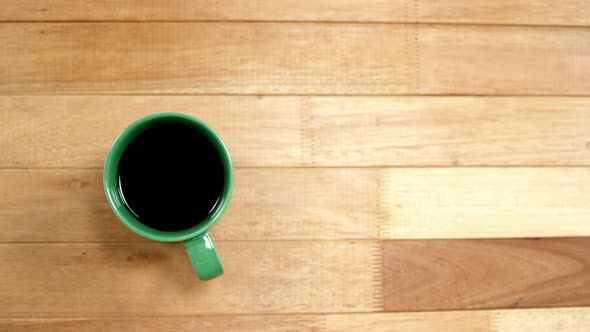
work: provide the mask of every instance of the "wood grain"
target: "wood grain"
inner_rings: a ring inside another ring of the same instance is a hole
[[[55,0],[0,1],[0,220],[0,331],[168,331],[193,330],[262,331],[479,331],[483,332],[586,331],[590,320],[590,192],[590,97],[590,7],[587,0],[492,1],[484,0],[325,0],[103,0],[81,1]],[[104,157],[115,136],[134,119],[160,111],[177,111],[191,114],[211,124],[227,142],[237,167],[234,199],[222,221],[211,230],[227,273],[207,283],[198,282],[182,244],[147,241],[124,227],[111,212],[104,197],[101,178]]]
[[[307,23],[181,23],[45,23],[7,24],[0,26],[0,38],[7,45],[0,54],[0,93],[74,93],[272,94],[464,94],[487,95],[509,94],[536,95],[587,95],[590,91],[590,82],[586,79],[590,73],[590,28],[545,27],[417,25]]]
[[[89,244],[22,244],[0,245],[0,263],[7,271],[0,275],[0,315],[4,317],[48,317],[52,316],[65,317],[95,316],[180,315],[250,313],[358,312],[381,310],[382,306],[381,291],[381,244],[368,242],[216,242],[225,267],[223,277],[204,283],[198,281],[181,243]]]
[[[115,318],[102,319],[90,318],[55,318],[32,319],[28,318],[12,319],[0,319],[0,329],[5,332],[39,332],[43,331],[66,332],[80,331],[93,332],[116,331],[148,332],[153,331],[161,332],[192,331],[225,331],[229,332],[266,331],[273,332],[296,331],[323,331],[321,318],[316,316],[289,314],[291,315],[265,315],[243,316],[208,316],[165,318],[153,318],[147,317],[127,319]]]
[[[590,99],[581,98],[534,97],[314,97],[303,100],[310,110],[313,133],[309,135],[313,143],[313,164],[320,166],[354,165],[359,166],[429,166],[586,165],[590,164],[590,120],[587,114],[590,104]]]
[[[238,166],[279,166],[300,165],[303,157],[301,151],[301,130],[298,97],[266,98],[220,96],[192,97],[171,96],[133,97],[109,96],[102,97],[90,96],[59,96],[51,97],[13,96],[0,98],[0,167],[102,167],[108,150],[112,142],[123,129],[136,119],[155,112],[174,111],[186,113],[202,119],[218,131],[230,149],[234,162]]]
[[[552,308],[550,309],[527,309],[493,310],[451,311],[427,312],[389,313],[330,315],[325,316],[325,331],[348,331],[359,330],[380,332],[399,331],[425,331],[448,332],[534,332],[539,331],[576,332],[584,330],[590,317],[590,308]]]
[[[561,332],[576,331],[583,331],[587,329],[590,318],[590,309],[586,308],[563,308],[559,309],[520,310],[500,310],[493,313],[490,318],[491,326],[492,331],[536,332],[542,330]]]
[[[590,82],[587,78],[590,72],[590,29],[544,27],[466,26],[452,26],[420,25],[416,31],[415,39],[419,40],[418,80],[421,93],[444,94],[479,94],[484,95],[519,94],[527,95],[546,94],[583,95],[590,91]]]
[[[396,22],[502,24],[569,25],[590,25],[590,7],[582,0],[569,0],[515,1],[501,0],[494,1],[478,0],[429,1],[425,0],[368,0],[361,3],[354,0],[335,0],[325,1],[303,0],[196,0],[192,1],[176,0],[141,0],[90,1],[76,2],[64,0],[22,0],[18,1],[0,0],[0,6],[4,9],[0,14],[0,21],[60,21],[143,20],[226,20],[287,21],[339,21],[362,22]]]
[[[590,238],[546,239],[389,241],[382,245],[375,242],[330,241],[278,242],[218,242],[217,246],[226,265],[226,275],[209,283],[198,283],[189,265],[182,244],[148,243],[119,244],[0,244],[0,263],[11,271],[0,275],[0,314],[5,317],[76,317],[99,316],[116,317],[131,316],[260,313],[318,313],[389,311],[436,310],[508,307],[585,306],[589,304]]]
[[[111,143],[123,128],[139,117],[159,111],[180,111],[199,117],[214,127],[225,140],[238,167],[269,166],[522,166],[528,165],[549,166],[571,166],[590,165],[590,118],[586,115],[590,105],[590,98],[576,97],[363,97],[207,96],[1,96],[0,104],[0,167],[101,167]]]
[[[165,20],[169,21],[184,20],[213,20],[304,21],[388,21],[392,19],[396,21],[404,21],[406,13],[404,9],[406,0],[370,0],[363,3],[353,0],[333,0],[325,1],[303,0],[299,1],[285,0],[198,0],[191,1],[177,0],[166,1],[162,0],[151,0],[145,1],[125,0],[81,2],[73,2],[65,0],[44,0],[38,1],[26,0],[15,3],[5,0],[1,0],[0,4],[4,9],[0,16],[0,20],[6,21],[23,20],[57,20],[61,21],[78,20],[89,20],[93,21],[108,20],[123,20],[127,21],[144,20]]]
[[[527,237],[590,236],[589,208],[587,203],[590,199],[586,189],[590,184],[590,170],[586,168],[492,168],[462,169],[436,168],[410,169],[237,169],[234,195],[227,212],[211,231],[216,240],[250,240],[393,239]],[[33,170],[0,170],[0,229],[11,229],[0,233],[0,242],[105,242],[146,241],[123,226],[109,208],[102,187],[102,170],[37,169]]]
[[[383,251],[384,269],[384,306],[387,311],[436,310],[498,308],[556,307],[561,306],[586,306],[590,304],[590,238],[558,238],[554,239],[441,240],[385,242]]]
[[[0,25],[0,39],[7,45],[0,53],[0,93],[7,93],[163,93],[186,94],[222,93],[251,94],[348,94],[409,93],[408,84],[413,81],[411,61],[415,61],[408,44],[407,28],[400,25],[372,24],[368,25],[348,24],[192,23],[81,23],[71,24],[39,23]]]
[[[73,318],[17,319],[0,319],[0,329],[5,332],[19,332],[24,331],[31,332],[44,331],[65,332],[82,331],[93,332],[116,331],[148,332],[155,331],[161,332],[192,331],[225,331],[229,332],[266,331],[273,332],[296,331],[324,331],[321,317],[315,316],[290,314],[286,315],[223,316],[206,316],[171,318],[153,318],[147,317],[127,319],[116,318],[102,319]]]
[[[55,332],[86,331],[90,332],[107,331],[181,331],[205,329],[219,331],[308,331],[327,332],[346,331],[358,329],[377,332],[402,331],[471,332],[532,332],[542,330],[561,332],[581,332],[590,318],[590,308],[557,308],[555,309],[533,309],[435,312],[405,313],[384,313],[309,315],[262,315],[169,317],[153,318],[149,317],[133,318],[18,318],[0,319],[0,330],[8,332],[33,332],[50,330]]]
[[[589,207],[590,193],[587,189],[590,185],[590,168],[477,168],[473,169],[441,168],[437,169],[426,168],[392,169],[380,171],[380,202],[381,238],[475,238],[520,237],[583,236],[590,236]]]
[[[520,24],[541,25],[588,26],[590,22],[590,7],[585,0],[547,0],[525,1],[497,0],[492,1],[484,0],[454,0],[446,1],[412,0],[414,14],[419,22],[440,23],[494,24]]]
[[[235,175],[236,182],[233,197],[228,209],[220,221],[212,230],[213,237],[220,240],[295,239],[327,239],[378,238],[379,230],[376,208],[378,199],[377,174],[374,170],[342,169],[238,169]],[[116,217],[106,201],[102,183],[102,170],[2,170],[0,176],[0,229],[11,229],[11,232],[0,232],[0,242],[21,242],[140,241],[145,240],[127,229]]]

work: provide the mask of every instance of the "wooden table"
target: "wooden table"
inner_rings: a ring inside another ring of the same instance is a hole
[[[0,0],[0,247],[0,331],[342,331],[590,331],[590,262],[590,3],[585,0],[494,1],[488,0],[296,0],[163,0],[135,1]],[[105,155],[117,133],[136,118],[158,111],[184,111],[208,122],[226,139],[237,166],[234,198],[226,215],[211,231],[226,267],[226,275],[207,283],[196,280],[182,245],[147,241],[125,228],[110,211],[102,190],[102,169]]]

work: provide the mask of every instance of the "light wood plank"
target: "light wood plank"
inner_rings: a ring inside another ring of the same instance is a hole
[[[375,170],[350,169],[237,169],[236,182],[232,201],[226,213],[212,230],[213,237],[220,240],[295,239],[369,239],[379,237],[379,226],[377,216],[377,174]],[[0,242],[125,241],[145,240],[136,235],[120,223],[108,206],[102,187],[102,170],[1,170],[0,175],[0,229],[10,229],[10,232],[0,232]]]
[[[314,97],[303,99],[305,109],[310,109],[310,123],[314,130],[305,137],[311,137],[313,164],[320,166],[354,165],[359,166],[441,166],[542,165],[590,165],[590,119],[588,115],[590,99],[583,98],[534,97]]]
[[[384,306],[386,311],[436,310],[576,306],[590,306],[590,238],[557,238],[555,239],[533,239],[455,240],[389,241],[384,244]]]
[[[107,331],[182,331],[203,329],[219,331],[312,331],[323,332],[350,331],[358,329],[377,332],[402,331],[471,332],[535,332],[541,330],[560,332],[579,332],[587,328],[590,315],[590,308],[554,308],[550,309],[531,309],[464,311],[395,313],[357,313],[320,315],[316,314],[300,315],[295,314],[283,315],[264,315],[212,316],[117,318],[8,318],[0,319],[0,328],[7,332],[31,332],[51,330],[55,332],[86,331],[90,332]]]
[[[462,169],[436,168],[412,169],[306,169],[237,169],[234,195],[226,214],[211,231],[215,239],[226,240],[400,239],[590,236],[589,202],[590,168],[492,168]],[[10,232],[0,232],[0,242],[17,242],[144,241],[119,222],[108,206],[102,187],[102,170],[51,169],[47,170],[0,170],[0,229],[10,229]]]
[[[109,20],[238,20],[328,21],[458,23],[526,24],[547,25],[590,25],[590,7],[582,0],[544,0],[540,1],[474,0],[431,1],[427,0],[369,0],[361,2],[354,0],[332,0],[326,1],[304,0],[196,0],[192,1],[176,0],[140,0],[81,1],[75,2],[64,0],[22,0],[18,1],[0,0],[0,21],[39,21],[48,20],[69,21],[90,20],[94,21]]]
[[[590,165],[590,118],[586,115],[590,105],[590,98],[576,97],[293,97],[218,96],[2,96],[0,102],[0,167],[102,167],[106,153],[117,134],[132,121],[142,116],[159,111],[180,111],[199,117],[212,125],[228,144],[236,166],[457,166]]]
[[[186,113],[202,119],[218,131],[228,146],[236,166],[277,166],[300,165],[302,160],[299,103],[298,97],[267,98],[218,96],[195,96],[187,97],[177,96],[127,97],[63,96],[47,97],[16,96],[0,98],[0,167],[101,167],[112,142],[125,127],[138,118],[155,112],[174,111]]]
[[[381,310],[381,244],[369,242],[217,242],[217,248],[224,263],[225,275],[209,282],[200,282],[192,269],[182,244],[159,243],[111,244],[42,244],[0,245],[0,263],[8,272],[0,274],[0,315],[6,317],[30,316],[43,317],[57,316],[62,317],[98,316],[177,315],[250,313],[353,312]]]
[[[222,239],[322,239],[377,238],[381,223],[381,238],[450,238],[590,235],[585,190],[590,177],[587,169],[560,169],[395,169],[382,171],[351,169],[255,170],[238,170],[236,189],[230,209],[212,233]],[[0,173],[0,186],[6,197],[0,204],[0,225],[13,231],[0,235],[1,241],[116,241],[140,239],[119,224],[106,203],[102,189],[101,170],[5,170]]]
[[[239,23],[144,23],[6,24],[0,26],[0,39],[6,45],[0,53],[0,93],[40,92],[45,93],[173,93],[177,94],[200,93],[279,94],[311,93],[316,94],[347,94],[404,93],[409,91],[408,85],[413,84],[412,61],[416,60],[408,47],[407,28],[399,25],[374,24],[366,25],[351,24]]]
[[[564,332],[580,332],[588,330],[590,322],[590,308],[562,308],[560,309],[517,310],[500,310],[496,311],[491,314],[491,330],[501,332],[534,332],[543,330],[547,331]]]
[[[289,21],[370,21],[404,21],[406,15],[405,6],[406,0],[371,0],[360,3],[354,0],[332,0],[326,1],[304,0],[297,1],[289,0],[195,0],[191,1],[179,0],[123,0],[72,2],[65,0],[24,0],[16,3],[5,0],[0,0],[3,10],[0,14],[0,20],[6,21],[23,20],[57,20],[61,21],[78,20],[228,20],[249,20],[274,21],[278,20]]]
[[[417,73],[421,93],[444,94],[476,94],[480,95],[517,94],[533,95],[538,94],[556,94],[581,95],[590,93],[590,82],[587,78],[590,74],[590,29],[571,28],[484,26],[452,26],[422,25],[417,28],[415,37],[418,42],[419,65]]]
[[[380,206],[383,238],[475,238],[520,237],[581,236],[590,236],[590,208],[587,204],[590,200],[590,168],[510,168],[496,169],[490,168],[464,169],[442,168],[436,169],[422,168],[420,169],[395,169],[383,170],[380,176],[381,189]]]
[[[590,308],[572,308],[526,309],[496,310],[442,311],[435,312],[381,313],[367,314],[324,315],[324,329],[320,328],[319,331],[371,331],[375,332],[404,331],[462,332],[533,332],[542,331],[565,332],[580,332],[588,330],[590,319]]]
[[[320,317],[308,315],[291,315],[220,316],[208,316],[165,318],[157,318],[147,317],[126,319],[116,318],[101,319],[85,318],[52,318],[32,319],[28,318],[12,319],[0,319],[0,329],[5,332],[42,332],[46,331],[59,332],[72,332],[76,331],[95,332],[115,331],[148,332],[208,331],[240,332],[257,331],[281,332],[288,331],[321,331],[322,321]]]
[[[378,175],[375,170],[355,169],[308,169],[277,170],[265,169],[236,170],[236,183],[234,191],[235,198],[224,217],[224,223],[220,222],[212,234],[224,239],[376,239],[379,235],[379,221],[377,217],[377,205],[379,192],[377,187]]]
[[[579,28],[491,26],[411,25],[374,24],[218,23],[71,23],[7,24],[0,26],[0,37],[7,45],[0,54],[0,69],[4,74],[0,79],[0,93],[161,93],[315,94],[465,94],[488,95],[509,94],[542,95],[587,95],[590,91],[590,82],[586,79],[590,74],[590,28]]]
[[[382,313],[362,314],[328,315],[325,318],[324,329],[319,331],[333,332],[354,331],[388,332],[393,331],[416,331],[457,332],[493,332],[489,330],[489,312],[483,311],[456,311],[454,312],[432,312],[410,313]]]
[[[491,1],[487,0],[452,0],[442,1],[420,0],[412,0],[408,2],[413,4],[413,14],[419,22],[440,23],[496,24],[520,24],[543,25],[562,25],[571,26],[580,25],[586,26],[590,25],[590,7],[585,0],[546,0],[524,1],[498,0]]]
[[[223,219],[213,230],[214,237],[221,239],[284,239],[377,237],[378,227],[375,217],[376,187],[376,175],[373,171],[283,170],[238,170],[236,174],[236,188],[231,205]],[[142,240],[120,224],[108,206],[102,190],[102,170],[6,170],[1,173],[0,187],[5,194],[0,204],[0,227],[15,230],[3,233],[2,241],[111,241]],[[351,183],[346,181],[351,176],[361,181]],[[366,193],[361,200],[353,196],[357,193]],[[331,195],[340,195],[341,200],[334,200]]]

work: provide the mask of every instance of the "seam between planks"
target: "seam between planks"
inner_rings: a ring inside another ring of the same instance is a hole
[[[389,201],[387,200],[383,201],[384,197],[386,197],[387,191],[385,186],[383,186],[383,182],[388,183],[383,178],[388,173],[381,169],[378,168],[376,176],[376,186],[378,196],[376,200],[376,209],[377,223],[379,228],[378,233],[378,237],[381,239],[390,239],[390,228],[387,221],[387,214],[384,209],[384,205]]]
[[[235,166],[234,169],[241,169],[248,170],[252,169],[269,170],[285,170],[290,169],[294,170],[307,169],[322,169],[326,170],[335,169],[361,169],[372,170],[415,169],[537,169],[560,168],[578,169],[583,168],[590,168],[590,164],[579,164],[569,165],[563,164],[531,165],[507,165],[503,164],[493,165],[460,165],[456,166],[440,164],[441,165],[375,165],[361,166],[355,165],[329,166],[300,166],[296,164],[284,166]],[[47,166],[33,167],[29,166],[17,167],[0,167],[0,171],[23,170],[47,170],[51,171],[58,170],[102,170],[105,168],[98,166],[90,166],[86,167],[78,166],[59,166],[53,167]]]
[[[405,0],[404,3],[404,13],[405,21],[407,22],[404,26],[404,42],[405,60],[407,64],[410,68],[410,74],[416,77],[415,69],[412,63],[412,58],[410,42],[410,31],[412,28],[409,22],[409,10],[410,6],[409,2],[412,0]],[[415,88],[414,91],[418,91]]]
[[[387,180],[388,172],[382,169],[377,169],[377,222],[379,226],[379,239],[391,239],[391,229],[390,224],[388,220],[388,215],[385,205],[391,202],[389,199],[386,199],[389,191],[387,190],[388,178]]]
[[[584,94],[548,94],[544,93],[534,94],[517,94],[511,93],[493,94],[471,93],[450,94],[424,93],[350,93],[343,94],[327,93],[224,93],[217,93],[213,92],[199,93],[189,92],[191,93],[156,93],[134,92],[125,93],[123,92],[91,92],[85,91],[80,93],[72,92],[70,93],[62,91],[54,93],[29,91],[21,92],[1,91],[0,97],[71,97],[75,96],[86,97],[201,97],[205,96],[222,97],[318,97],[345,98],[361,97],[378,98],[462,98],[467,97],[490,98],[562,98],[566,99],[585,98],[590,98],[590,93]]]
[[[312,112],[309,106],[309,98],[303,96],[298,98],[300,121],[300,141],[301,165],[305,166],[314,167],[315,165],[315,159],[314,155],[315,153],[314,140],[315,142],[313,123]]]
[[[499,316],[498,312],[491,311],[488,317],[488,328],[490,332],[494,332],[499,331],[500,324],[499,320]],[[511,309],[514,310],[520,310],[518,309]],[[510,310],[509,308],[504,309],[507,310],[505,309]]]
[[[421,90],[421,71],[420,48],[420,44],[419,31],[420,29],[419,24],[414,24],[413,28],[414,36],[414,69],[415,67],[414,75],[415,83],[414,81],[415,87],[415,91],[419,93]],[[419,15],[419,0],[413,0],[413,14],[416,21],[418,21]]]
[[[1,20],[0,25],[17,24],[100,24],[127,23],[131,24],[154,23],[245,23],[243,24],[254,23],[287,24],[333,24],[386,25],[402,25],[407,24],[430,25],[453,26],[487,26],[530,27],[534,28],[537,27],[541,28],[545,27],[560,28],[590,28],[588,24],[580,25],[552,24],[509,23],[479,22],[461,22],[439,21],[420,21],[416,20],[412,22],[404,21],[381,21],[377,20],[373,21],[356,21],[334,20],[242,20],[238,19],[234,20],[208,20],[204,19],[186,20],[143,20],[132,19],[128,20],[16,20],[12,21],[6,20]]]
[[[385,310],[384,303],[384,280],[383,273],[384,275],[383,266],[383,243],[380,241],[370,246],[372,247],[370,249],[371,264],[370,269],[372,277],[371,279],[372,299],[371,307],[372,311],[380,312]]]
[[[328,315],[320,315],[319,318],[319,320],[317,324],[317,331],[328,331],[328,322],[327,324]],[[312,332],[316,330],[314,329],[312,329]]]

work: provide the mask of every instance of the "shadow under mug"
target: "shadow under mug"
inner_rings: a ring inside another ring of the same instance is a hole
[[[116,215],[126,226],[139,235],[156,241],[171,242],[184,241],[188,255],[195,271],[201,280],[208,280],[223,274],[223,267],[217,253],[212,240],[208,232],[209,228],[219,219],[227,207],[233,190],[234,178],[232,161],[228,149],[220,137],[213,129],[203,122],[191,116],[180,113],[170,113],[166,112],[149,115],[135,121],[120,133],[113,143],[106,157],[103,178],[104,188],[109,204]],[[140,133],[147,129],[165,123],[179,123],[189,126],[206,137],[213,145],[221,157],[224,177],[224,184],[220,200],[213,211],[204,219],[187,229],[171,232],[154,229],[142,223],[128,210],[123,201],[119,187],[118,172],[118,167],[121,157],[128,146]]]

